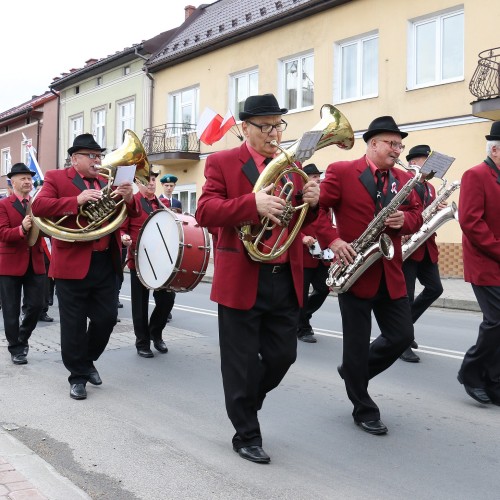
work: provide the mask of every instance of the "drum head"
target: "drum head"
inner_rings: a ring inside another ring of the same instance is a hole
[[[140,231],[136,247],[136,268],[138,276],[141,281],[147,288],[154,289],[163,288],[173,272],[174,268],[178,268],[178,263],[181,234],[178,221],[173,213],[168,210],[159,210],[150,214],[144,223]]]

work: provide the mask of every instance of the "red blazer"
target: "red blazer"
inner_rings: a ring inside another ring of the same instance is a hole
[[[79,208],[77,201],[77,197],[86,187],[81,177],[72,166],[63,170],[51,170],[46,172],[43,187],[32,202],[32,213],[37,216],[46,218],[51,217],[57,218],[65,215],[69,216],[63,224],[69,228],[76,228],[76,218]],[[82,279],[87,275],[90,264],[93,246],[93,241],[65,242],[52,237],[52,256],[49,271],[49,277],[64,279]],[[118,229],[111,235],[111,248],[116,271],[121,274],[121,249],[120,230]],[[134,197],[134,204],[127,207],[129,217],[136,217],[140,215],[140,206]],[[99,177],[102,186],[105,180]]]
[[[426,248],[428,251],[431,262],[436,263],[438,262],[439,251],[436,242],[436,233],[433,233],[422,245],[413,252],[409,259],[415,261],[420,262],[424,259]],[[424,209],[431,204],[431,203],[436,197],[436,192],[434,186],[427,182],[422,183],[428,190],[429,196],[425,204],[423,202],[423,207]]]
[[[126,263],[128,268],[134,270],[136,269],[135,262],[135,250],[139,233],[146,219],[152,211],[151,208],[141,193],[139,192],[134,195],[134,197],[141,208],[140,216],[136,217],[127,217],[121,227],[121,234],[127,234],[131,237],[132,243],[127,249],[127,254]],[[163,206],[160,201],[158,204],[161,209]],[[157,202],[158,198],[156,198]]]
[[[324,179],[321,184],[320,201],[320,209],[333,208],[336,220],[337,229],[331,231],[328,240],[321,236],[320,245],[327,247],[337,236],[350,243],[362,234],[374,217],[375,205],[374,199],[376,187],[365,156],[357,160],[337,162],[328,166]],[[401,235],[414,233],[422,225],[421,206],[417,195],[413,189],[405,202],[399,209],[406,212],[404,226],[399,230],[386,229],[386,233],[391,237],[394,245],[395,254],[392,260],[381,258],[367,269],[352,286],[349,291],[359,298],[373,298],[378,290],[383,270],[389,294],[392,299],[400,298],[406,295],[406,285],[402,269]],[[386,197],[391,196],[393,185],[397,192],[411,177],[411,173],[395,168],[391,168]]]
[[[216,246],[214,253],[214,273],[211,291],[211,299],[219,304],[238,309],[247,310],[253,307],[256,300],[260,263],[252,260],[239,237],[238,230],[243,225],[260,224],[260,218],[256,206],[253,185],[245,173],[253,171],[258,173],[254,162],[245,144],[237,148],[212,154],[207,159],[205,167],[206,181],[197,206],[196,219],[201,226],[210,228],[213,234],[219,228],[214,242]],[[301,307],[303,296],[303,257],[302,243],[297,236],[288,250],[297,300]],[[293,174],[295,190],[301,189],[303,184],[302,177]],[[312,220],[317,216],[316,211],[308,210],[307,219]],[[295,224],[292,219],[291,227]]]
[[[41,238],[39,237],[33,246],[29,247],[26,236],[21,235],[20,227],[24,217],[22,203],[18,200],[17,195],[13,194],[0,200],[0,275],[17,276],[23,276],[27,271],[30,260],[35,274],[45,274],[44,252],[41,243]]]
[[[497,181],[497,174],[484,162],[466,171],[462,176],[459,200],[459,222],[463,232],[462,241],[464,272],[464,280],[473,284],[485,286],[500,286],[500,218],[498,214],[498,202],[500,198],[500,185]]]

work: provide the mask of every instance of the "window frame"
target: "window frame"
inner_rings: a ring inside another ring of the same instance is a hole
[[[236,120],[239,120],[239,112],[243,110],[238,104],[243,105],[245,100],[251,95],[258,95],[259,81],[259,69],[258,66],[237,72],[230,75],[229,90],[229,97],[230,101],[229,108]],[[238,101],[236,80],[246,78],[246,95],[243,101]],[[256,88],[252,91],[252,82],[249,80],[254,76],[256,76]]]
[[[135,97],[127,97],[117,102],[116,107],[116,139],[115,146],[120,147],[123,141],[123,134],[126,129],[135,130],[136,106]],[[122,117],[122,110],[127,106],[133,106],[132,114]]]
[[[408,90],[413,90],[462,81],[465,79],[465,15],[463,7],[458,9],[454,8],[443,10],[424,16],[409,20],[408,25],[408,54],[407,58],[408,62],[407,74]],[[446,58],[443,55],[443,22],[458,15],[462,16],[462,45],[461,49],[462,61],[461,74],[459,75],[447,78],[442,78],[443,68],[443,62]],[[434,32],[436,36],[436,41],[434,54],[435,58],[434,76],[434,80],[417,83],[417,64],[418,58],[417,49],[417,28],[433,21],[436,25]]]
[[[79,114],[69,117],[68,138],[68,144],[72,145],[75,138],[79,135],[83,133],[84,125],[84,117],[83,113],[79,113]],[[76,124],[76,127],[73,127],[72,124]],[[78,121],[81,124],[78,127]]]
[[[11,148],[9,147],[5,147],[0,150],[1,164],[1,176],[5,176],[9,173],[12,166],[11,152]]]
[[[375,30],[342,40],[335,42],[334,47],[334,89],[333,91],[335,103],[344,103],[375,98],[379,96],[379,45],[380,35],[377,29]],[[343,83],[343,55],[345,47],[355,45],[356,49],[355,87],[356,91],[354,96],[342,98],[344,92]],[[364,74],[363,69],[366,58],[364,48],[364,44],[373,40],[377,40],[376,66],[377,72],[373,77],[375,80],[375,91],[363,93],[363,78]]]
[[[92,110],[92,127],[93,135],[97,143],[103,148],[107,148],[106,141],[106,106],[102,106]],[[103,119],[102,123],[98,123],[98,115],[102,112],[103,114]]]
[[[279,87],[280,101],[289,112],[299,112],[311,110],[314,108],[315,87],[314,70],[315,57],[314,50],[310,49],[293,55],[288,56],[279,60]],[[312,104],[305,105],[303,104],[304,98],[303,87],[299,84],[304,78],[298,80],[297,89],[297,94],[296,98],[297,102],[297,107],[291,107],[289,97],[287,94],[292,88],[288,89],[286,82],[287,75],[286,70],[287,65],[296,63],[296,74],[304,74],[303,65],[303,59],[312,58],[312,65],[313,69],[312,74],[312,80],[309,76],[309,81],[313,83],[312,90]]]

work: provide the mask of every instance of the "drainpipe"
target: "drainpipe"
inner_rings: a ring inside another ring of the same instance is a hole
[[[60,94],[56,92],[51,88],[49,88],[50,92],[57,97],[58,102],[57,109],[57,133],[56,142],[57,146],[56,151],[56,169],[60,169],[60,161],[59,163],[60,157],[60,134],[59,136],[60,130]]]
[[[150,81],[150,89],[149,87],[150,92],[149,99],[150,99],[149,104],[149,119],[148,128],[152,130],[152,126],[153,106],[154,84],[154,79],[149,72],[147,66],[143,65],[143,70]],[[138,46],[135,49],[135,55],[146,61],[150,58],[138,53]]]

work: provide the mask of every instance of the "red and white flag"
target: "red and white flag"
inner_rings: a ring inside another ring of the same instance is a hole
[[[225,117],[223,117],[210,108],[206,108],[200,117],[196,129],[197,135],[200,141],[208,145],[211,145],[221,139],[231,128],[236,122],[230,110],[226,113]]]

